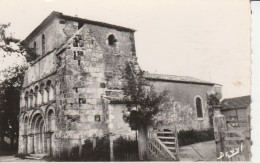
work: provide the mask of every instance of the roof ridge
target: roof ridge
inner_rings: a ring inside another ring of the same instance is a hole
[[[175,75],[165,74],[151,73],[148,72],[148,74],[156,75],[160,75],[171,76],[186,77],[188,77],[196,79],[201,80],[201,79],[191,76]]]
[[[71,19],[75,21],[82,21],[90,24],[97,25],[109,28],[113,28],[115,29],[128,31],[133,32],[137,31],[134,29],[121,26],[112,24],[99,21],[90,20],[88,19],[82,18],[66,15],[65,16],[62,12],[52,11],[51,14],[49,14],[35,29],[21,42],[26,44],[28,41],[28,40],[32,39],[35,35],[41,31],[43,27],[49,24],[53,19],[58,18]]]
[[[221,84],[218,84],[211,82],[199,79],[199,78],[192,77],[190,76],[186,76],[174,75],[162,74],[150,73],[146,71],[144,75],[145,75],[146,78],[155,79],[168,80],[175,81],[179,81],[193,83],[198,83],[219,85]],[[177,78],[175,79],[171,79],[171,77],[173,78]],[[170,78],[166,79],[168,77]],[[167,77],[165,78],[163,77]],[[153,76],[154,75],[156,76]],[[178,78],[180,79],[177,79]]]
[[[226,100],[239,98],[250,97],[251,99],[251,95],[243,95],[245,96],[240,96],[227,98],[224,98],[223,101]]]

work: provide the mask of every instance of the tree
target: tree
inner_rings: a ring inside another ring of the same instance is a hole
[[[155,92],[154,87],[147,82],[144,77],[144,72],[140,70],[135,69],[134,63],[128,62],[125,69],[124,76],[126,80],[125,84],[123,89],[125,97],[129,102],[127,105],[128,111],[129,114],[124,114],[125,121],[129,123],[130,127],[135,130],[138,130],[138,142],[139,156],[141,160],[145,160],[147,156],[147,139],[148,127],[153,124],[152,118],[161,110],[160,104],[161,105],[167,97],[167,92],[165,91],[159,94]]]
[[[211,126],[212,128],[213,126],[213,120],[214,110],[213,110],[215,106],[219,106],[220,104],[220,100],[221,96],[220,94],[216,92],[216,93],[209,94],[207,99],[207,103],[209,106],[209,122]]]
[[[28,61],[33,61],[37,56],[32,50],[21,45],[18,39],[15,39],[12,35],[9,30],[10,24],[6,25],[0,25],[0,64],[3,65],[0,70],[0,127],[1,147],[3,147],[3,143],[4,137],[10,138],[11,142],[11,148],[15,150],[14,141],[18,141],[19,124],[18,119],[19,112],[20,106],[19,107],[20,99],[20,89],[21,91],[24,75],[24,71],[28,66]]]

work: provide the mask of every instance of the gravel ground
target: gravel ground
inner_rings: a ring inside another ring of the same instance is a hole
[[[217,161],[216,152],[216,148],[215,141],[210,141],[206,142],[203,142],[190,145],[186,146],[180,147],[179,151],[180,155],[180,161]]]

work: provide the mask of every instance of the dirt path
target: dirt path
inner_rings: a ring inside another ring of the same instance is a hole
[[[180,161],[217,161],[216,154],[216,148],[215,141],[210,141],[206,142],[198,143],[186,146],[180,147]]]
[[[0,162],[45,162],[45,160],[41,160],[29,159],[23,159],[16,157],[15,158],[12,154],[12,156],[0,156]]]

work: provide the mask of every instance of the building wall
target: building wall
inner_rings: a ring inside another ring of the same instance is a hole
[[[122,84],[123,82],[122,77],[122,73],[124,70],[126,63],[127,60],[136,58],[135,55],[135,50],[134,33],[132,32],[119,31],[115,29],[101,27],[99,26],[91,25],[87,24],[88,29],[91,31],[91,35],[95,38],[95,40],[102,50],[103,56],[104,65],[104,69],[106,81],[106,85],[107,89],[115,89],[117,90],[122,88]],[[114,46],[109,46],[108,43],[108,36],[110,35],[113,34],[117,40],[116,45]]]
[[[34,42],[36,42],[36,54],[40,55],[44,55],[42,53],[42,36],[44,33],[45,37],[45,54],[53,50],[54,49],[59,47],[67,41],[78,29],[78,23],[73,21],[64,20],[59,18],[56,18],[45,28],[34,37],[29,43],[29,47],[34,48]]]
[[[56,93],[57,91],[56,100],[58,105],[57,110],[57,116],[61,118],[59,126],[60,134],[58,137],[69,138],[76,140],[80,137],[84,139],[95,136],[102,136],[107,133],[108,130],[105,121],[105,116],[102,101],[102,95],[110,95],[119,90],[122,86],[123,81],[122,72],[126,63],[125,62],[130,58],[135,58],[132,54],[129,46],[134,46],[133,40],[128,37],[134,35],[130,32],[118,31],[113,29],[90,25],[86,24],[69,39],[66,45],[66,50],[58,56],[58,60],[57,64],[61,66],[57,69]],[[107,38],[112,32],[117,39],[117,44],[114,46],[108,46]],[[100,116],[100,121],[95,121],[95,116]],[[75,40],[80,40],[78,46],[75,46]],[[73,141],[75,146],[79,141]],[[125,46],[120,46],[121,44]]]
[[[56,48],[56,49],[29,67],[25,74],[25,78],[21,95],[21,104],[19,146],[19,153],[24,153],[25,143],[31,151],[33,140],[27,136],[31,135],[33,138],[37,134],[29,130],[26,134],[24,130],[26,115],[29,119],[29,126],[33,124],[35,115],[42,117],[47,135],[45,145],[52,145],[52,154],[57,155],[64,149],[72,147],[82,142],[87,138],[95,136],[102,136],[111,132],[117,134],[133,135],[135,134],[123,120],[123,111],[127,108],[122,104],[109,104],[104,101],[103,96],[118,96],[125,80],[123,76],[123,72],[127,61],[136,59],[135,50],[134,36],[133,32],[120,31],[115,29],[102,27],[95,25],[86,24],[78,30],[78,23],[70,21],[62,21],[56,18],[45,30],[41,32],[29,43],[32,47],[35,39],[38,46],[37,53],[41,53],[41,35],[44,33],[46,41],[46,54]],[[206,102],[206,93],[215,89],[211,86],[176,83],[171,82],[151,81],[158,92],[165,90],[170,90],[170,98],[168,102],[164,104],[165,111],[158,116],[157,121],[159,124],[161,115],[164,124],[177,125],[179,129],[205,129],[209,127],[208,118],[208,111]],[[197,118],[197,115],[194,102],[196,97],[202,98],[203,114],[203,118]],[[53,111],[55,123],[54,129],[50,135],[48,126],[53,123],[49,122],[49,111],[50,105]],[[108,44],[108,36],[112,34],[114,35],[117,41],[113,46]],[[27,105],[25,99],[29,95],[28,102],[33,101],[31,106]],[[25,140],[25,134],[28,138],[26,144]],[[100,116],[100,121],[95,118]],[[57,50],[61,50],[58,55]]]
[[[107,118],[108,124],[108,129],[110,134],[111,132],[114,136],[114,138],[122,136],[125,137],[129,137],[134,138],[136,133],[133,129],[132,131],[128,123],[124,121],[123,117],[123,113],[127,111],[127,108],[125,104],[109,104],[108,107],[108,120]]]
[[[187,130],[192,129],[201,130],[206,129],[210,127],[209,121],[207,99],[207,93],[211,93],[213,91],[220,91],[221,94],[221,89],[213,87],[213,85],[192,84],[188,83],[183,83],[163,81],[158,81],[150,80],[150,82],[154,87],[157,92],[161,92],[165,90],[169,91],[169,99],[167,103],[166,102],[163,111],[160,116],[163,118],[167,117],[164,123],[168,124],[172,124],[176,125],[179,130]],[[197,97],[201,98],[202,102],[202,107],[203,117],[197,117],[196,102],[195,102]],[[157,117],[157,121],[160,121],[160,117]]]
[[[41,110],[43,116],[48,115],[46,108],[52,103],[55,109],[55,131],[52,135],[53,154],[56,155],[62,150],[80,143],[79,139],[83,140],[89,137],[96,136],[101,136],[107,133],[107,126],[104,122],[105,118],[102,102],[101,95],[110,95],[113,90],[117,90],[121,88],[123,83],[122,72],[127,60],[135,57],[134,41],[132,32],[119,31],[114,29],[85,24],[81,29],[77,30],[78,22],[65,21],[65,24],[61,24],[58,18],[30,42],[31,47],[35,39],[37,43],[37,53],[41,53],[41,37],[44,32],[46,43],[46,52],[51,51],[56,48],[53,52],[43,57],[37,62],[30,66],[26,72],[24,84],[23,85],[24,89],[21,94],[20,134],[19,139],[20,147],[18,152],[23,153],[25,148],[23,127],[25,123],[24,118],[26,114],[31,118],[31,112],[37,110]],[[35,102],[36,98],[35,94],[37,86],[38,90],[37,96],[43,99],[36,105],[30,106],[26,106],[25,98],[29,93],[30,98],[28,103]],[[115,46],[109,46],[107,38],[111,33],[116,37],[117,41]],[[46,88],[48,80],[51,80],[52,100],[48,100],[48,92]],[[57,57],[56,54],[59,46],[63,44],[66,39],[67,41],[63,51]],[[100,116],[100,121],[95,120],[95,116]],[[30,139],[27,144],[33,144]]]

